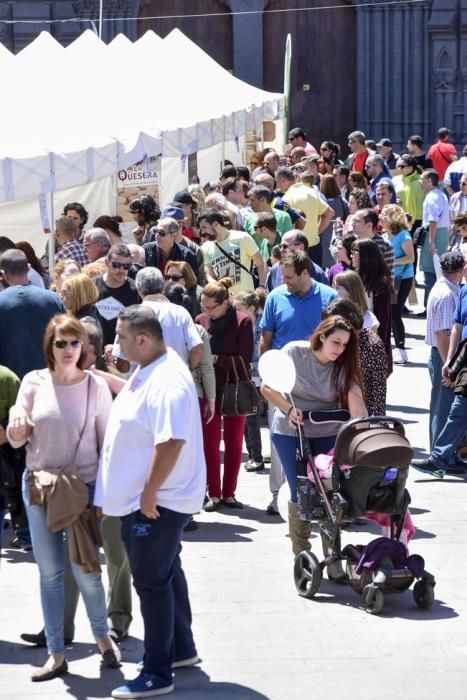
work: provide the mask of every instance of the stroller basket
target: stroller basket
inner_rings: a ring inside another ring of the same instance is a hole
[[[340,431],[337,437],[334,453],[337,464],[348,464],[354,467],[368,467],[381,468],[393,466],[408,466],[413,458],[413,451],[406,437],[403,426],[399,420],[387,417],[371,417],[367,419],[356,419],[346,424]],[[371,425],[368,429],[363,427],[364,423]]]

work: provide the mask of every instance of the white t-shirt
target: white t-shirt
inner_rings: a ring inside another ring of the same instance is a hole
[[[185,441],[174,468],[156,495],[157,504],[181,513],[192,514],[201,509],[206,488],[206,472],[199,402],[193,380],[187,367],[170,347],[166,354],[152,363],[135,371],[114,401],[106,431],[96,483],[95,504],[101,507],[106,515],[123,516],[140,509],[140,499],[150,467],[154,446],[172,439],[180,439]]]
[[[164,342],[166,346],[174,349],[183,360],[188,364],[190,350],[203,343],[189,313],[184,307],[174,304],[165,299],[157,301],[146,298],[143,301],[143,305],[151,308],[157,317],[162,328]]]

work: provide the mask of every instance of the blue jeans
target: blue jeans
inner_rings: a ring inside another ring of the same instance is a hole
[[[441,382],[441,372],[443,364],[441,357],[437,348],[432,346],[430,356],[428,362],[428,368],[432,386],[430,404],[429,431],[430,443],[430,450],[432,450],[437,441],[439,435],[446,424],[454,397],[454,391],[452,387],[445,387]]]
[[[297,472],[296,465],[297,459],[298,437],[283,435],[272,433],[272,440],[277,450],[290,490],[291,495],[290,500],[295,503],[297,502]],[[335,435],[330,437],[308,438],[310,445],[312,455],[325,454],[335,445]]]
[[[42,605],[48,649],[49,653],[64,653],[64,578],[66,551],[65,530],[54,533],[47,527],[45,510],[39,505],[30,506],[29,499],[28,469],[23,473],[23,499],[28,517],[34,555],[39,568],[41,601]],[[71,563],[72,572],[83,598],[95,640],[107,637],[108,629],[105,593],[100,574],[84,573],[79,565]],[[94,487],[90,486],[90,495]]]
[[[461,442],[467,429],[467,399],[459,395],[455,395],[446,424],[440,433],[430,455],[429,459],[438,467],[442,469],[447,469],[453,463],[453,459],[457,448]]]
[[[163,681],[171,682],[172,678],[172,661],[190,658],[197,655],[191,628],[192,618],[187,585],[180,558],[182,532],[190,516],[158,506],[160,517],[156,519],[149,519],[138,510],[122,518],[122,536],[127,552],[135,588],[140,600],[141,613],[144,621],[144,671],[156,675]]]

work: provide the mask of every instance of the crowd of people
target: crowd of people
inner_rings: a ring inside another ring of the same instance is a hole
[[[199,527],[193,517],[199,510],[243,509],[236,492],[245,441],[247,473],[265,469],[260,420],[263,410],[272,436],[267,514],[278,517],[278,491],[286,479],[289,489],[289,531],[294,555],[309,547],[310,525],[297,517],[296,429],[306,411],[343,407],[354,417],[386,414],[386,383],[394,364],[407,364],[404,319],[416,297],[417,266],[423,274],[427,343],[431,348],[430,456],[412,466],[437,478],[465,467],[457,450],[467,426],[463,338],[467,338],[467,287],[460,288],[467,262],[467,145],[459,159],[445,128],[426,154],[420,135],[409,136],[405,154],[395,154],[389,138],[370,142],[360,130],[348,135],[349,156],[342,160],[340,145],[325,139],[317,151],[300,128],[293,128],[282,151],[255,151],[247,165],[224,163],[219,178],[204,185],[194,181],[162,207],[147,193],[129,203],[136,224],[130,241],[121,234],[119,218],[103,213],[90,226],[84,204],[69,202],[55,223],[55,259],[23,242],[0,237],[0,494],[0,526],[8,510],[14,534],[9,546],[33,550],[39,569],[44,630],[20,635],[27,642],[48,648],[48,660],[31,675],[36,683],[67,673],[65,646],[73,641],[77,595],[82,595],[103,666],[118,668],[122,659],[118,644],[128,633],[132,618],[131,578],[140,600],[145,632],[144,653],[137,677],[112,692],[115,698],[148,697],[173,691],[173,669],[198,663],[187,586],[180,559],[182,532]],[[261,381],[258,370],[259,356],[272,349],[284,351],[294,362],[297,380],[289,398]],[[229,405],[229,385],[251,382],[257,386],[257,402],[246,408]],[[312,454],[328,453],[335,437],[306,427]],[[103,545],[107,563],[108,591],[106,600],[97,551]],[[334,562],[327,575],[338,582],[345,574]]]

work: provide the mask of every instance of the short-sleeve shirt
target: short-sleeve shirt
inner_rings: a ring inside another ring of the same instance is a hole
[[[427,193],[423,203],[423,226],[429,226],[430,223],[437,222],[437,228],[449,228],[450,223],[449,212],[449,204],[446,196],[439,188],[435,188]]]
[[[124,308],[140,302],[135,283],[133,280],[129,279],[119,288],[108,287],[103,278],[98,276],[94,281],[99,291],[99,298],[95,305],[98,311],[103,333],[104,345],[113,344],[115,337],[117,319],[120,311]]]
[[[467,338],[467,285],[465,285],[462,288],[458,299],[454,316],[454,322],[462,325],[462,339]]]
[[[322,364],[318,361],[315,354],[311,349],[309,340],[291,342],[285,345],[282,350],[292,359],[296,373],[296,378],[292,393],[295,405],[302,410],[323,410],[336,408],[338,404],[338,395],[335,378],[335,366],[333,362]],[[296,430],[289,426],[287,417],[280,409],[275,408],[271,429],[273,433],[285,435],[296,436]],[[312,437],[317,434],[309,422],[305,421],[304,428],[305,436]],[[320,425],[320,435],[325,436],[325,430]],[[330,434],[334,434],[336,429],[332,428]]]
[[[281,236],[278,232],[274,241],[271,245],[267,239],[262,239],[260,247],[260,252],[267,263],[270,259],[272,248],[280,243],[281,239]]]
[[[286,212],[273,208],[272,207],[271,212],[275,216],[277,231],[281,236],[288,231],[292,230],[293,227],[290,215]],[[256,232],[254,228],[258,214],[252,213],[245,218],[244,224],[244,228],[250,235],[258,246],[260,249],[261,247],[262,239]]]
[[[306,219],[306,224],[303,232],[306,236],[310,247],[318,245],[320,240],[318,235],[319,221],[319,217],[329,208],[326,202],[322,200],[317,192],[311,187],[301,184],[293,184],[287,191],[282,198],[293,207],[304,212]]]
[[[433,162],[433,167],[437,172],[441,180],[444,179],[445,174],[448,167],[452,161],[451,155],[458,156],[454,145],[448,142],[440,141],[432,145],[428,151],[427,156]]]
[[[443,331],[451,331],[455,317],[457,303],[460,295],[461,289],[458,285],[452,284],[446,277],[442,276],[434,285],[429,295],[427,306],[427,323],[425,343],[436,348],[436,332]]]
[[[163,356],[146,366],[135,371],[114,401],[106,431],[96,486],[95,502],[108,515],[123,516],[140,509],[140,498],[147,479],[154,447],[171,439],[183,440],[184,442],[174,467],[156,494],[157,505],[182,513],[191,514],[201,509],[206,486],[206,472],[199,402],[194,383],[188,368],[170,347]]]
[[[158,319],[161,326],[165,345],[174,349],[187,365],[189,361],[189,354],[192,349],[202,343],[200,336],[188,311],[183,307],[164,300],[159,301],[155,301],[145,298],[142,304],[151,308]]]
[[[394,274],[395,278],[406,279],[412,278],[414,275],[414,270],[413,263],[397,264],[397,258],[404,257],[406,254],[402,247],[404,242],[407,241],[412,240],[410,234],[407,230],[402,230],[390,239],[390,243],[393,249],[394,255]]]
[[[259,248],[249,234],[245,232],[231,231],[228,237],[221,242],[207,241],[202,246],[205,262],[210,265],[214,279],[218,279],[229,276],[233,282],[230,292],[234,294],[241,291],[252,291],[254,287],[252,275],[246,270],[250,269],[253,256],[259,252]],[[224,249],[229,254],[230,258],[223,253]],[[237,263],[241,263],[242,267]]]
[[[329,287],[313,280],[310,289],[305,295],[301,296],[289,292],[286,285],[279,286],[268,295],[260,324],[260,330],[272,332],[272,349],[279,349],[291,341],[308,339],[321,321],[321,312],[337,295],[336,291]]]

